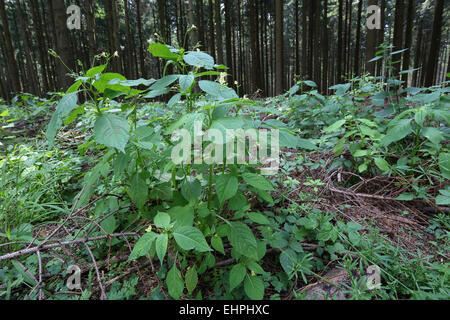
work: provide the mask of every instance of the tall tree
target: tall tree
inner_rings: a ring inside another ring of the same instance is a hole
[[[137,22],[138,32],[139,42],[140,72],[143,77],[147,77],[148,72],[147,72],[145,64],[144,42],[143,34],[142,15],[142,9],[141,4],[142,6],[141,0],[136,0],[136,6]]]
[[[362,13],[363,1],[359,1],[358,6],[357,20],[356,41],[355,47],[354,66],[354,75],[359,77],[360,73],[360,59],[361,33],[361,29]]]
[[[128,73],[128,78],[133,78],[137,77],[135,68],[136,62],[135,49],[134,51],[135,46],[135,42],[134,35],[131,30],[130,11],[130,5],[129,0],[124,0],[125,21],[126,31],[126,40],[127,46],[126,50],[127,56],[126,62]]]
[[[64,0],[51,0],[52,9],[53,9],[54,24],[56,43],[56,50],[59,55],[64,63],[57,61],[58,87],[57,89],[63,89],[69,86],[71,79],[67,75],[68,71],[65,66],[65,65],[71,69],[74,67],[69,40],[69,35],[68,30],[66,24],[66,10]]]
[[[217,57],[219,65],[224,63],[223,46],[223,44],[222,25],[221,4],[221,0],[214,0],[215,4],[215,19],[216,33],[217,53]]]
[[[215,35],[214,16],[214,11],[213,0],[208,0],[209,14],[209,36],[210,34],[209,41],[209,49],[210,53],[216,61],[215,46]]]
[[[109,46],[111,55],[113,55],[117,52],[120,53],[120,36],[118,15],[117,2],[116,0],[105,0],[105,10],[107,18],[108,24],[108,32]],[[112,67],[113,71],[122,74],[122,67],[121,60],[116,57],[112,57],[111,62]]]
[[[19,69],[17,63],[13,46],[12,41],[10,30],[9,23],[4,0],[0,0],[0,17],[2,24],[2,33],[4,37],[5,48],[6,52],[5,52],[7,63],[8,77],[11,82],[11,89],[15,92],[21,91],[20,77],[19,73]]]
[[[339,0],[338,5],[338,32],[337,57],[336,55],[337,61],[337,82],[341,82],[342,80],[342,72],[343,66],[342,62],[343,52],[343,0]],[[373,0],[371,1],[375,1],[377,0]]]
[[[375,69],[376,65],[374,62],[370,62],[370,60],[374,58],[375,56],[377,44],[377,30],[375,29],[368,29],[367,32],[366,58],[366,72],[367,72],[372,75],[375,75]],[[376,0],[369,0],[369,6],[374,5],[378,5],[378,1]]]
[[[398,51],[403,49],[403,39],[404,19],[404,15],[405,9],[404,4],[404,0],[396,0],[395,11],[394,35],[393,41],[394,51]],[[394,62],[393,70],[394,72],[394,76],[397,76],[401,70],[401,57],[401,53],[399,54],[392,55]]]
[[[432,35],[431,38],[431,43],[428,61],[426,70],[425,81],[425,86],[429,87],[433,85],[435,74],[437,68],[439,56],[443,18],[444,0],[436,0],[435,6]]]
[[[409,0],[408,5],[407,17],[407,21],[405,33],[405,39],[404,48],[408,50],[404,52],[402,70],[409,70],[410,66],[410,61],[412,46],[413,27],[414,23],[415,7],[415,0]],[[405,73],[402,78],[406,87],[408,84],[408,73]]]
[[[328,71],[329,47],[328,40],[329,42],[328,31],[328,1],[326,0],[324,1],[323,10],[323,21],[322,26],[323,24],[322,55],[322,73],[323,71],[322,80],[322,91],[326,93],[328,89]]]
[[[25,14],[20,0],[16,0],[17,12],[18,20],[22,36],[22,41],[24,48],[24,52],[26,60],[27,77],[29,80],[27,83],[28,90],[32,93],[37,95],[41,94],[40,88],[40,84],[38,78],[35,62],[32,51],[31,46],[31,41],[29,38],[28,24],[26,20]]]
[[[275,57],[276,70],[275,81],[275,94],[279,95],[283,93],[285,89],[284,80],[284,37],[283,33],[284,29],[284,5],[283,0],[275,0]]]
[[[93,0],[85,0],[84,3],[84,7],[86,14],[86,26],[88,42],[89,58],[90,64],[91,62],[92,64],[94,56],[98,53],[96,53],[97,47],[96,26],[95,15],[94,13],[95,9],[95,4]],[[127,0],[123,1],[127,2]]]
[[[261,80],[262,80],[260,66],[260,52],[259,48],[257,32],[258,28],[257,19],[258,12],[257,11],[257,0],[249,0],[250,12],[249,10],[250,18],[250,39],[252,62],[252,67],[253,71],[251,75],[252,82],[252,86],[251,91],[257,91],[258,89],[262,89]]]
[[[232,33],[231,28],[232,4],[232,0],[225,0],[225,32],[226,54],[226,60],[227,67],[231,70],[233,70],[232,51],[232,39],[231,37]],[[233,75],[229,73],[228,80],[229,84],[234,87],[233,80]]]
[[[198,32],[199,42],[200,42],[203,49],[204,51],[206,48],[205,31],[204,22],[203,24],[204,16],[204,7],[203,0],[196,0],[196,14],[197,18]]]
[[[308,50],[309,50],[307,34],[308,36],[308,25],[307,20],[308,4],[309,4],[308,0],[303,0],[302,3],[302,64],[301,68],[302,72],[302,75],[308,77],[307,73],[308,71],[307,65],[308,57]]]

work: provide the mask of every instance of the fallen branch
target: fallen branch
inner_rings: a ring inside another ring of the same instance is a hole
[[[27,254],[31,254],[36,253],[39,251],[43,251],[60,247],[64,246],[77,245],[83,244],[89,242],[102,240],[112,238],[116,238],[126,236],[138,236],[138,234],[133,232],[128,233],[124,233],[107,235],[90,238],[86,238],[56,243],[47,245],[39,245],[34,247],[21,250],[1,256],[0,257],[0,262],[6,260],[16,258]]]

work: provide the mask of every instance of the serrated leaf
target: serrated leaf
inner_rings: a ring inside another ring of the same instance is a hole
[[[245,256],[251,258],[257,258],[257,242],[255,237],[251,229],[245,224],[241,222],[232,222],[231,225],[230,235],[229,239],[231,244],[236,251]]]
[[[156,240],[156,252],[159,259],[161,263],[162,264],[166,255],[168,246],[168,235],[164,233],[159,235],[158,236]]]
[[[231,270],[230,271],[230,276],[229,280],[230,284],[230,291],[231,291],[236,288],[243,282],[246,275],[246,269],[242,264],[238,264],[234,266],[233,266]]]
[[[272,191],[275,189],[274,188],[270,181],[260,175],[251,173],[246,173],[242,175],[242,176],[245,182],[250,185],[257,189],[258,189],[266,191]]]
[[[195,67],[200,67],[204,68],[208,70],[212,70],[214,66],[215,63],[213,57],[203,52],[199,52],[193,51],[195,52],[190,52],[184,56],[184,61],[188,64]]]
[[[94,130],[95,137],[97,142],[106,146],[117,149],[125,154],[125,148],[129,140],[130,136],[129,134],[130,128],[129,122],[125,119],[115,115],[111,114],[104,114],[98,118],[95,123]]]
[[[136,206],[137,208],[142,209],[147,201],[148,199],[148,188],[144,180],[137,174],[136,174],[131,178],[130,183],[129,194],[133,202]]]
[[[170,226],[170,222],[171,220],[170,215],[164,212],[160,212],[155,216],[154,221],[155,225],[159,228],[163,228],[166,229]]]
[[[215,250],[225,255],[225,252],[222,239],[219,237],[215,237],[214,235],[211,240],[211,245],[213,248]]]
[[[197,286],[198,282],[198,274],[195,266],[191,268],[186,272],[185,279],[186,287],[190,295],[194,291]]]
[[[268,221],[267,217],[262,214],[258,212],[250,212],[248,215],[250,219],[251,220],[257,224],[266,225],[270,224],[269,219]]]
[[[221,204],[235,196],[238,190],[238,179],[234,176],[226,174],[225,175],[221,175],[217,177],[216,182],[216,189],[217,195]]]
[[[184,287],[184,282],[181,273],[177,268],[175,265],[168,273],[167,275],[166,282],[170,296],[176,300],[177,300],[183,295]]]
[[[390,170],[390,168],[389,164],[385,159],[381,158],[375,158],[374,161],[377,167],[381,170],[385,172]]]
[[[174,53],[172,53],[167,45],[160,43],[152,43],[151,45],[150,43],[148,50],[153,56],[161,58],[168,60],[172,60],[176,61],[178,59],[178,55]]]
[[[326,133],[333,133],[337,131],[342,128],[342,127],[346,122],[346,120],[345,119],[337,121],[327,128],[323,130],[325,134]]]
[[[280,263],[283,269],[289,277],[291,279],[294,274],[297,262],[297,255],[295,251],[291,249],[286,249],[281,253],[280,258]]]
[[[129,261],[138,259],[138,258],[146,255],[150,250],[153,243],[156,239],[157,235],[154,233],[145,233],[136,244],[129,258]]]
[[[174,231],[174,236],[175,240],[180,247],[184,250],[189,251],[194,249],[200,252],[208,252],[212,250],[207,243],[205,238],[203,234],[198,228],[185,226],[178,228]]]
[[[245,292],[250,299],[255,300],[262,300],[264,297],[265,290],[263,281],[260,277],[248,275],[245,277],[244,288]]]
[[[180,87],[183,92],[188,91],[194,82],[195,78],[193,75],[182,75],[181,77],[180,75],[179,81]]]
[[[393,122],[387,132],[386,136],[382,138],[381,142],[384,147],[388,146],[392,143],[398,141],[402,139],[411,133],[412,131],[411,123],[412,119],[401,119]]]

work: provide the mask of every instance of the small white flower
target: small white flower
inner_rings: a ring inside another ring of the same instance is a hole
[[[118,51],[115,51],[113,56],[115,57],[119,57],[119,55]]]

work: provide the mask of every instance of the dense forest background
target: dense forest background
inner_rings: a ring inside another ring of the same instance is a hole
[[[257,92],[259,96],[272,96],[282,93],[300,79],[314,80],[319,85],[319,91],[326,94],[330,86],[364,74],[382,76],[392,67],[395,75],[402,70],[418,69],[402,75],[402,80],[413,86],[430,86],[444,81],[450,62],[449,13],[447,0],[360,0],[288,0],[106,0],[81,0],[75,1],[53,0],[0,0],[1,37],[0,42],[0,96],[10,99],[14,93],[26,92],[38,95],[67,88],[72,83],[65,66],[48,51],[55,50],[68,67],[76,72],[89,69],[95,61],[94,56],[103,52],[120,53],[110,64],[112,71],[124,74],[128,79],[160,77],[164,66],[147,52],[148,41],[163,41],[170,45],[191,50],[198,48],[211,54],[218,63],[229,67],[229,84],[241,94],[253,94]],[[371,5],[380,5],[382,13],[382,30],[369,30],[366,25],[367,9]],[[72,4],[80,5],[82,12],[81,30],[69,30],[66,25],[67,18],[66,9]],[[408,48],[390,58],[370,62],[376,55],[390,57],[389,53]]]

